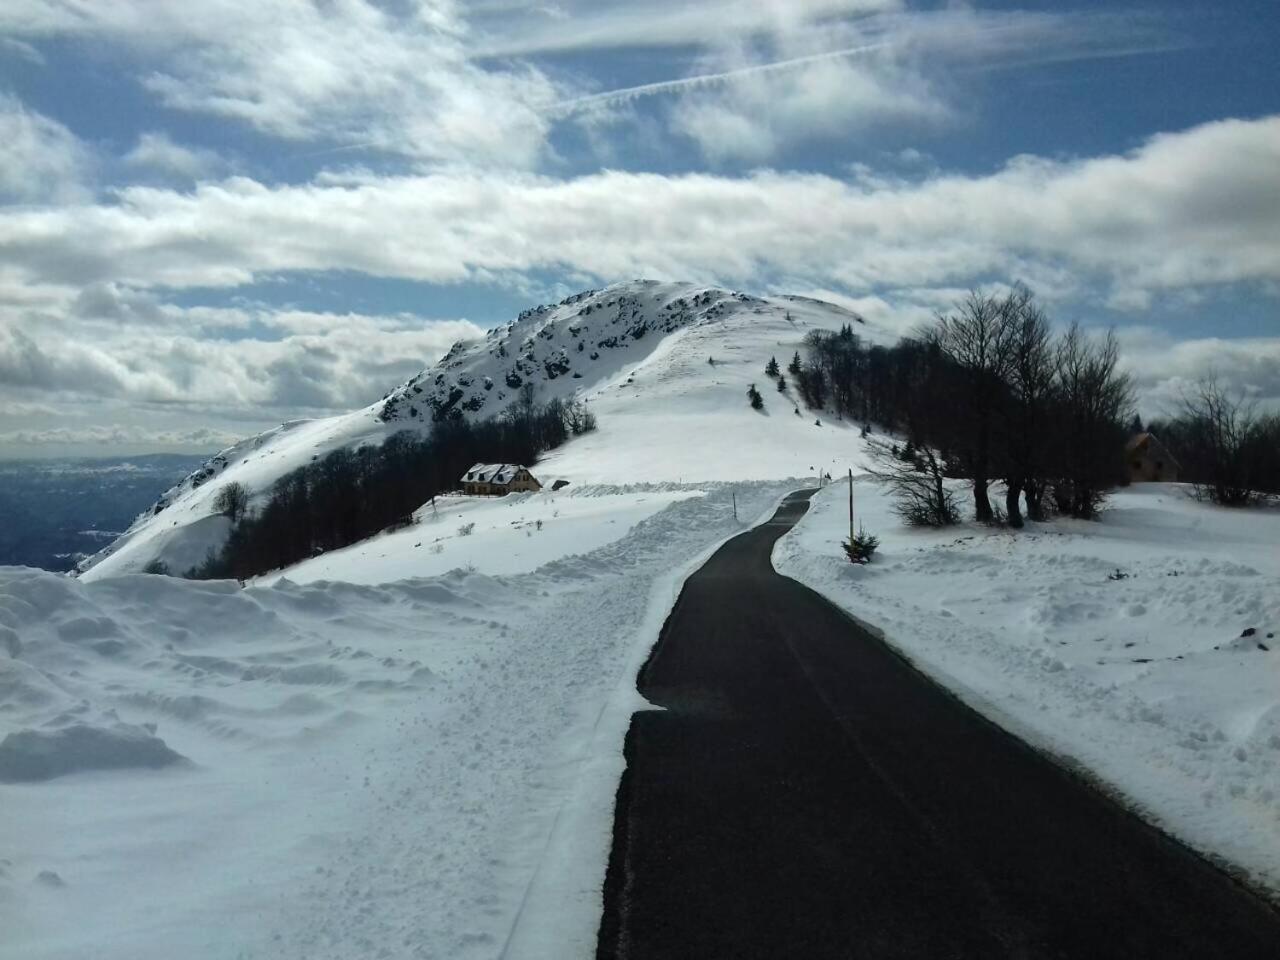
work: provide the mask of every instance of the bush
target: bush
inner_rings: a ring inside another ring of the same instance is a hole
[[[142,573],[151,575],[170,576],[170,569],[167,563],[158,558],[153,560],[143,568]]]
[[[959,523],[959,514],[952,491],[945,482],[944,465],[936,451],[924,445],[913,449],[911,460],[904,459],[903,451],[894,452],[894,445],[882,439],[868,439],[868,445],[875,467],[869,472],[879,481],[888,486],[895,500],[894,510],[908,525],[939,527]]]
[[[474,532],[475,522],[470,522],[461,525],[458,529],[458,536],[463,537],[469,536]]]
[[[856,564],[868,564],[878,548],[879,544],[878,538],[868,533],[860,526],[858,534],[848,541],[843,542],[843,547],[849,560]]]
[[[756,410],[762,410],[764,406],[764,400],[754,384],[751,384],[747,392],[751,407]]]

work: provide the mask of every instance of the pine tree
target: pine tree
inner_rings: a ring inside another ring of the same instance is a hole
[[[772,378],[779,376],[779,366],[775,357],[771,357],[770,361],[766,364],[765,371],[766,375]]]
[[[786,380],[784,376],[779,375],[777,382],[777,388],[779,392],[785,392],[787,388],[787,384]]]
[[[747,392],[751,407],[756,410],[761,410],[764,406],[764,400],[754,384],[751,384]]]
[[[801,359],[797,350],[794,355],[787,369],[793,376],[798,375],[801,369]]]

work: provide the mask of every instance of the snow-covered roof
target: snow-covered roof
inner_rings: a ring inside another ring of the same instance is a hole
[[[517,464],[489,464],[477,463],[470,468],[463,477],[464,482],[479,482],[503,485],[509,484],[523,467]]]

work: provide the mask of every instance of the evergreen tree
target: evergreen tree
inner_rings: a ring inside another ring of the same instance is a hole
[[[771,357],[770,361],[766,365],[765,372],[768,377],[775,377],[779,376],[779,366],[775,357]]]
[[[784,376],[779,375],[777,382],[777,388],[779,392],[785,392],[787,388],[787,384],[786,380]]]
[[[764,406],[764,400],[754,384],[749,386],[747,393],[751,407],[756,410],[761,410]]]
[[[797,350],[787,368],[788,372],[794,376],[799,374],[801,369],[801,360],[800,355]]]

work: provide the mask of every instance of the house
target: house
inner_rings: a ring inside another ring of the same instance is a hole
[[[1126,476],[1130,482],[1177,482],[1179,474],[1179,464],[1159,440],[1152,433],[1144,432],[1133,435],[1125,446],[1125,460]]]
[[[462,477],[462,486],[464,493],[474,495],[490,495],[501,496],[512,492],[537,491],[542,490],[542,485],[524,466],[516,464],[490,464],[476,463]]]

